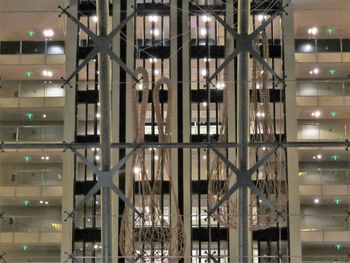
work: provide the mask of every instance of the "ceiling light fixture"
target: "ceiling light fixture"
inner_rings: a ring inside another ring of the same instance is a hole
[[[42,74],[43,74],[44,77],[52,77],[53,76],[53,72],[50,70],[43,70]]]
[[[261,22],[267,19],[267,16],[265,15],[258,15],[257,18],[259,22]]]
[[[317,110],[317,111],[312,112],[311,115],[313,117],[319,118],[321,116],[321,112]]]
[[[315,204],[319,204],[320,200],[317,198],[315,198],[314,201]]]
[[[54,36],[54,31],[51,29],[45,29],[44,31],[43,29],[43,34],[45,38],[50,38]]]
[[[320,71],[318,68],[315,68],[310,71],[309,72],[310,75],[318,75]]]
[[[202,18],[203,23],[204,22],[208,22],[211,21],[211,17],[208,15],[203,15]]]
[[[149,32],[155,36],[159,36],[160,32],[158,29],[153,29],[155,30],[152,30]]]
[[[216,88],[220,90],[223,90],[225,88],[225,84],[223,83],[219,83],[221,82],[217,83]]]
[[[308,33],[309,35],[313,35],[313,36],[317,35],[319,30],[318,29],[317,27],[312,27],[308,29]]]
[[[157,58],[149,58],[149,62],[152,63],[156,63],[157,62]]]
[[[203,37],[204,36],[207,34],[207,30],[204,28],[203,27],[200,31],[200,33]]]
[[[157,22],[158,20],[158,16],[154,15],[150,16],[148,17],[150,18],[148,18],[150,22]]]

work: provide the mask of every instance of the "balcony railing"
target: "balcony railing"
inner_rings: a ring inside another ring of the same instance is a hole
[[[0,140],[7,142],[43,142],[41,141],[50,142],[61,142],[63,139],[63,126],[6,126],[2,125],[0,128]]]
[[[297,93],[296,95],[300,97],[329,96],[339,96],[343,97],[346,96],[350,96],[350,80],[349,82],[341,81],[335,81],[329,80],[331,81],[323,80],[299,80],[296,82],[297,88]]]
[[[350,231],[350,225],[346,219],[346,215],[337,215],[327,214],[323,213],[322,216],[318,215],[302,215],[301,218],[301,231],[304,232],[327,231]]]
[[[0,98],[28,98],[47,97],[54,98],[60,97],[64,97],[65,93],[61,86],[62,84],[57,82],[51,81],[0,81],[0,87],[1,85],[0,94]]]
[[[62,175],[62,170],[50,169],[44,170],[18,170],[11,173],[3,173],[0,182],[0,186],[54,186],[58,186],[62,185],[61,177]]]
[[[3,220],[0,220],[0,233],[17,232],[60,232],[62,229],[61,218],[59,217],[24,216],[23,216],[5,216]]]
[[[300,184],[305,185],[350,185],[350,170],[346,169],[302,169],[299,173]]]

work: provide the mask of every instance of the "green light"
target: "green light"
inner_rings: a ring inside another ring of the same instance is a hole
[[[336,244],[336,249],[339,250],[341,249],[343,245],[341,244]]]
[[[28,246],[27,245],[23,245],[23,251],[25,251],[26,252],[28,248]]]
[[[337,161],[339,158],[340,157],[336,155],[332,155],[332,159],[333,161]]]
[[[25,206],[29,206],[30,202],[29,200],[24,200],[24,204]]]
[[[27,162],[31,161],[31,157],[29,156],[24,156],[24,160]]]
[[[33,77],[32,76],[32,72],[28,71],[27,73],[26,71],[26,76],[29,78]]]
[[[27,113],[25,116],[26,118],[31,120],[32,118],[33,120],[33,114],[31,113]]]
[[[29,37],[33,37],[34,35],[34,31],[28,31],[28,33]]]
[[[334,119],[336,117],[337,113],[335,112],[330,112],[330,114]]]
[[[328,34],[333,34],[334,33],[334,29],[332,28],[328,28],[327,31]]]
[[[336,71],[335,69],[330,69],[329,71],[332,76],[335,75]]]
[[[341,199],[336,199],[333,201],[337,204],[335,205],[339,205],[343,202],[342,201]]]

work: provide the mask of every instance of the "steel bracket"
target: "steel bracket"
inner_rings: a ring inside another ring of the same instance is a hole
[[[66,211],[63,211],[65,212],[63,213],[67,215],[64,220],[64,222],[67,222],[70,218],[74,221],[76,217],[76,215],[75,211],[70,212]]]
[[[345,221],[349,221],[350,215],[350,211],[347,209],[345,209],[346,216]]]
[[[0,148],[0,150],[3,154],[5,151],[3,148],[4,143],[5,145],[4,141],[1,141]]]
[[[215,251],[212,253],[211,254],[207,251],[203,252],[206,254],[207,254],[208,259],[206,260],[205,261],[205,262],[209,262],[211,261],[215,263],[219,263],[219,260],[214,257],[214,256],[216,253],[216,251]]]
[[[74,251],[72,254],[70,254],[67,252],[65,252],[65,255],[67,255],[67,259],[63,262],[68,263],[70,261],[73,263],[77,263],[76,254]]]
[[[2,222],[5,222],[5,220],[4,216],[6,212],[7,211],[2,211],[0,214],[0,220],[1,218]]]

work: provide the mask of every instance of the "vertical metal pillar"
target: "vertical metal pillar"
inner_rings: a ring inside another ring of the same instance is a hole
[[[292,0],[283,0],[283,5],[289,4],[286,10],[289,16],[282,14],[282,20],[284,59],[284,68],[286,76],[286,82],[288,86],[285,89],[285,98],[286,127],[287,141],[297,141],[298,126],[297,123],[298,117],[296,113],[296,81],[294,64],[295,66],[294,25],[294,9]],[[289,222],[289,254],[290,258],[289,262],[298,263],[302,263],[302,248],[300,218],[300,197],[297,193],[299,192],[299,181],[296,175],[299,171],[298,154],[298,148],[293,148],[289,147],[287,150],[288,184],[288,192],[289,196],[288,200]]]
[[[110,116],[111,98],[110,94],[111,92],[111,64],[110,59],[106,53],[100,52],[98,55],[98,68],[99,72],[98,77],[100,108],[100,133],[101,155],[101,171],[109,171],[111,163],[111,137],[110,130],[111,120]],[[102,224],[101,230],[102,252],[102,263],[108,263],[112,262],[111,235],[112,228],[111,227],[111,194],[110,189],[104,187],[101,191],[102,195]],[[99,36],[103,37],[107,36],[108,32],[109,4],[109,0],[97,0],[98,33]]]
[[[249,53],[246,51],[242,51],[238,57],[238,127],[239,131],[238,138],[238,142],[240,146],[238,152],[238,162],[240,170],[247,170],[248,166],[248,147],[247,147],[249,132],[249,87],[248,83],[249,57]],[[248,187],[241,187],[238,194],[239,208],[238,214],[239,220],[238,230],[239,234],[239,263],[248,263],[248,191]],[[248,36],[249,32],[250,2],[250,0],[239,0],[238,5],[238,29],[241,36]]]

